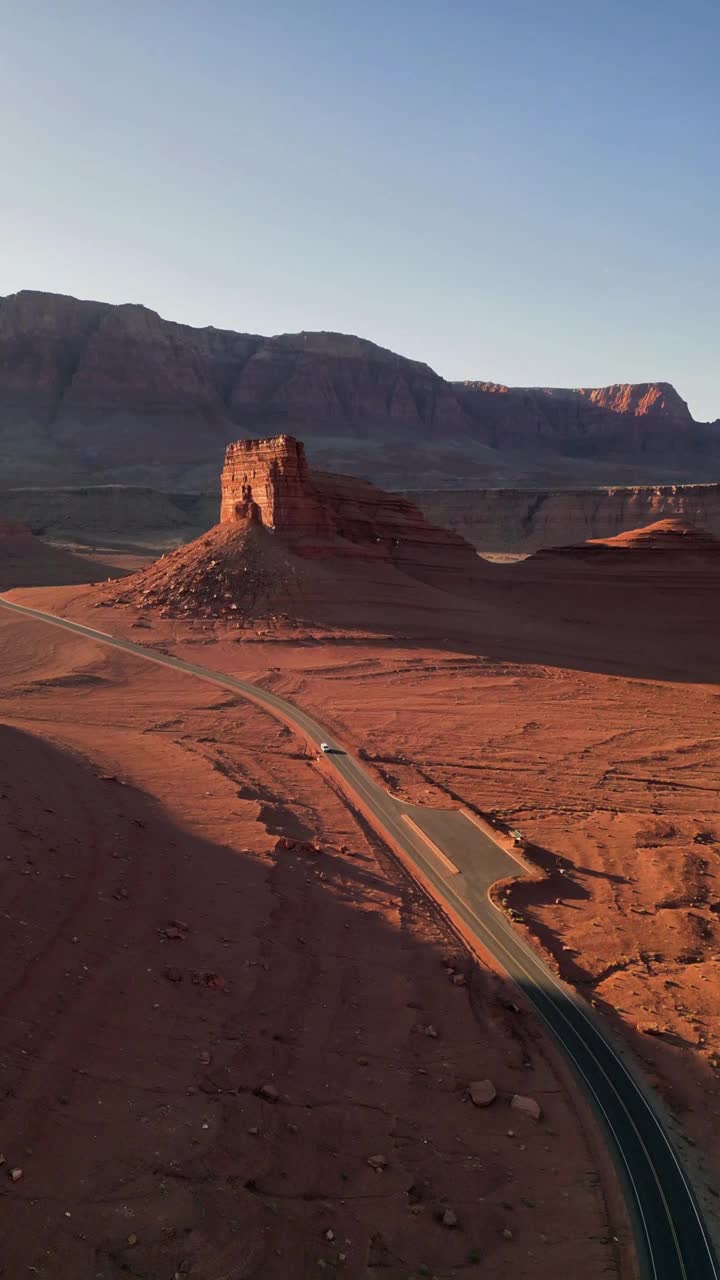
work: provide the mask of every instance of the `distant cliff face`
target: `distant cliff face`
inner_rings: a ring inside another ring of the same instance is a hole
[[[272,337],[176,324],[137,304],[117,306],[36,292],[23,292],[0,300],[0,489],[19,485],[106,482],[192,488],[214,487],[227,443],[242,437],[298,432],[305,438],[312,464],[369,476],[399,489],[408,478],[427,487],[462,479],[477,484],[524,482],[543,484],[597,476],[598,465],[612,478],[700,478],[709,465],[720,467],[720,430],[694,423],[685,404],[667,383],[638,384],[589,390],[513,389],[487,382],[449,384],[428,367],[356,337],[330,333],[305,333]]]
[[[466,433],[472,425],[451,388],[429,368],[354,337],[332,334],[300,334],[269,338],[212,329],[197,329],[165,321],[140,305],[117,306],[29,292],[0,300],[0,485],[63,482],[97,478],[121,482],[146,481],[215,484],[226,444],[241,434],[302,426],[312,438],[362,442],[370,436],[406,441],[439,430]]]
[[[538,451],[554,449],[569,456],[582,457],[631,457],[640,453],[670,448],[674,452],[702,447],[707,428],[694,422],[687,405],[668,383],[618,384],[602,388],[511,388],[497,384],[470,382],[454,385],[465,408],[484,428],[486,442],[496,448]]]
[[[689,425],[693,422],[688,406],[669,383],[642,383],[640,384],[617,384],[603,388],[585,389],[578,389],[577,394],[587,398],[593,405],[615,413],[628,414],[637,417],[659,415],[680,425]]]
[[[481,551],[493,553],[527,553],[543,548],[575,545],[590,539],[607,538],[669,518],[682,520],[720,537],[720,484],[701,484],[574,490],[550,492],[516,489],[499,489],[468,491],[413,492],[412,497],[429,519],[456,531]]]

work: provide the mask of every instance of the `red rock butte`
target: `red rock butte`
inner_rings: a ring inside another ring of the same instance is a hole
[[[303,443],[289,434],[270,438],[239,441],[228,446],[221,481],[220,525],[250,521],[282,535],[300,555],[388,559],[401,566],[442,567],[443,573],[478,569],[474,548],[459,535],[430,523],[416,506],[398,494],[388,492],[357,478],[319,471],[308,467]]]
[[[161,608],[176,616],[228,617],[291,616],[338,618],[353,625],[374,610],[376,618],[400,608],[441,615],[447,613],[449,590],[461,593],[477,588],[483,573],[475,548],[458,535],[429,523],[417,507],[396,493],[389,493],[359,479],[309,469],[302,442],[288,434],[275,437],[238,441],[228,446],[222,475],[220,523],[203,535],[118,584],[98,589],[99,602]]]
[[[325,531],[327,522],[323,517],[321,506],[311,481],[303,444],[289,434],[271,438],[243,440],[228,445],[221,480],[221,500],[220,523],[236,522],[248,518],[258,521],[270,529],[295,533]]]

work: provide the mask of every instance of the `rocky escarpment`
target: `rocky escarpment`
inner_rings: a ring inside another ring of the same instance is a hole
[[[582,477],[591,480],[701,478],[708,465],[720,469],[720,431],[693,421],[685,404],[667,383],[645,383],[589,390],[515,389],[488,382],[448,383],[427,366],[353,336],[320,332],[272,337],[172,323],[139,304],[118,306],[29,291],[0,299],[0,487],[107,482],[204,489],[215,484],[226,445],[238,437],[297,432],[306,440],[312,464],[366,476],[398,488],[408,476],[427,487],[464,478],[478,484],[530,481],[542,484]]]
[[[495,383],[469,382],[453,384],[464,407],[476,421],[483,424],[485,442],[495,448],[539,453],[556,451],[563,455],[580,459],[627,459],[656,454],[662,451],[680,459],[689,453],[701,453],[717,444],[718,433],[694,421],[686,404],[671,385],[666,383],[619,384],[601,388],[512,388]]]
[[[528,553],[540,548],[575,544],[594,538],[607,538],[628,530],[636,529],[663,518],[679,518],[720,536],[720,484],[700,484],[564,490],[501,489],[415,492],[410,495],[431,521],[445,525],[459,533],[481,551],[489,553]]]
[[[607,387],[590,389],[580,388],[574,393],[584,398],[597,407],[616,413],[641,417],[660,414],[667,420],[680,425],[690,425],[693,420],[686,402],[682,400],[675,389],[669,383],[644,383],[642,384],[615,384]],[[556,397],[562,393],[550,390],[549,395]]]
[[[351,336],[324,333],[285,335],[276,338],[175,324],[140,305],[113,306],[42,293],[24,292],[0,300],[0,482],[4,487],[31,482],[59,483],[95,478],[130,483],[152,479],[164,487],[179,478],[200,488],[215,483],[226,445],[244,432],[302,426],[316,439],[364,440],[387,431],[400,440],[431,434],[435,428],[463,433],[472,425],[450,386],[426,366]]]

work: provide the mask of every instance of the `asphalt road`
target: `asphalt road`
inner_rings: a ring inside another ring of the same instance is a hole
[[[44,622],[242,694],[269,710],[317,746],[324,740],[335,750],[323,758],[383,835],[389,837],[437,895],[526,996],[561,1047],[595,1107],[626,1192],[642,1275],[657,1280],[720,1280],[720,1275],[701,1213],[677,1154],[645,1090],[604,1033],[593,1011],[564,985],[512,929],[503,913],[493,906],[486,890],[498,879],[523,873],[521,866],[459,811],[433,810],[400,802],[376,784],[360,762],[346,752],[319,723],[293,704],[256,685],[82,625],[0,599],[0,607],[22,617]]]

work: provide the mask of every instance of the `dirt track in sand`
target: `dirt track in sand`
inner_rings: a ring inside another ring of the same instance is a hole
[[[347,1276],[502,1276],[604,1275],[614,1263],[605,1206],[578,1113],[555,1075],[534,1021],[505,1009],[506,988],[488,972],[467,968],[451,938],[399,873],[395,864],[301,754],[293,738],[256,708],[40,625],[0,618],[1,899],[13,940],[3,951],[0,1058],[6,1092],[3,1152],[24,1178],[0,1182],[3,1260],[8,1276],[32,1273],[56,1280],[227,1276],[316,1277],[340,1261]],[[493,1078],[501,1097],[485,1111],[463,1100],[468,1080]],[[510,1110],[507,1099],[516,1090],[539,1098],[546,1113],[540,1125]],[[322,853],[272,852],[279,834],[318,839]],[[248,646],[249,675],[266,672],[272,646]],[[467,974],[468,986],[456,987],[442,962],[450,957]],[[436,1218],[448,1207],[458,1216],[458,1228],[443,1227]],[[376,1153],[389,1161],[381,1175],[366,1163]],[[276,1102],[257,1095],[264,1084],[278,1089]],[[437,1040],[412,1029],[417,1025],[436,1027]]]

